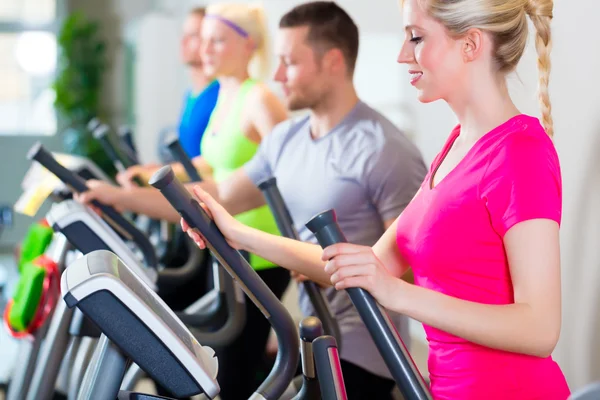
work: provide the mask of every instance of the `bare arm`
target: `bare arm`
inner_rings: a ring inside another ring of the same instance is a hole
[[[387,228],[385,232],[373,247],[373,252],[389,272],[392,275],[396,277],[400,277],[404,275],[410,267],[408,265],[399,251],[396,243],[397,217]]]
[[[390,298],[389,308],[409,316],[426,324],[487,347],[547,358],[551,354],[559,338],[561,319],[561,304],[559,234],[558,224],[549,220],[531,220],[516,225],[506,233],[504,240],[514,291],[514,304],[502,305],[490,305],[466,301],[424,288],[410,285],[396,279],[394,299]]]
[[[87,181],[90,190],[77,197],[84,203],[88,203],[95,199],[104,204],[112,206],[121,211],[128,211],[149,216],[150,218],[166,220],[170,222],[178,222],[180,218],[177,212],[172,208],[170,204],[158,190],[148,187],[143,188],[134,186],[124,187],[116,187],[108,183],[100,181]],[[265,204],[263,195],[246,174],[244,170],[240,168],[226,180],[218,184],[213,180],[209,178],[199,182],[184,184],[191,194],[194,186],[199,186],[214,197],[233,215],[250,210]]]
[[[286,269],[297,272],[305,276],[323,286],[331,286],[329,276],[324,270],[325,263],[321,259],[322,250],[320,246],[287,238],[266,233],[252,228],[244,229],[240,234],[238,240],[239,245],[242,249],[266,259]]]
[[[266,136],[271,133],[274,127],[288,117],[287,112],[285,108],[277,96],[270,91],[265,85],[257,85],[251,93],[248,103],[249,107],[247,107],[245,111],[250,124],[249,131],[253,133],[248,137],[252,140],[259,142]]]

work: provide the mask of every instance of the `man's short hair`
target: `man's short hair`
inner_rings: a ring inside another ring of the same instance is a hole
[[[206,14],[206,7],[203,7],[199,6],[193,8],[189,11],[188,15],[192,16],[197,16],[204,17]]]
[[[280,28],[292,28],[306,26],[310,29],[307,36],[307,42],[311,45],[320,50],[325,51],[335,48],[340,50],[343,54],[349,73],[352,74],[354,70],[358,53],[359,43],[359,32],[357,26],[349,15],[340,7],[335,2],[329,1],[315,1],[296,6],[281,18],[279,25]]]

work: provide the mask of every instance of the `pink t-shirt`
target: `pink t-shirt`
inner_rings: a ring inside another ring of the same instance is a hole
[[[562,190],[559,160],[552,142],[536,118],[520,114],[481,137],[454,169],[431,189],[431,177],[460,133],[460,125],[453,130],[446,144],[434,161],[421,187],[421,191],[402,213],[397,226],[397,244],[401,253],[412,267],[416,284],[460,299],[487,304],[509,304],[514,302],[511,278],[502,236],[514,225],[528,219],[545,218],[560,222],[561,216]],[[436,400],[506,400],[510,399],[521,400],[566,400],[569,395],[569,389],[561,370],[551,357],[541,358],[491,349],[473,343],[430,326],[425,326],[429,347],[429,368],[432,392]]]

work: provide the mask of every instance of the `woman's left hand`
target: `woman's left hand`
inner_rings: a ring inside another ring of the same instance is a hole
[[[325,272],[329,274],[331,282],[337,290],[358,287],[367,290],[384,307],[389,308],[390,302],[394,297],[394,292],[397,292],[402,281],[391,275],[374,253],[372,247],[358,245],[347,243],[339,243],[325,248],[321,259],[328,262],[325,267]]]

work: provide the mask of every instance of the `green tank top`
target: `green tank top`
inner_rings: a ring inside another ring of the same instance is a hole
[[[222,96],[218,97],[217,103],[210,118],[201,142],[201,154],[213,170],[213,177],[216,182],[223,181],[252,158],[258,149],[258,144],[248,139],[244,134],[241,128],[241,119],[246,97],[250,91],[258,82],[248,78],[241,86],[218,132],[214,131],[215,116],[219,114],[222,106]],[[235,218],[242,223],[253,228],[276,235],[280,235],[274,218],[267,205],[236,215]],[[273,263],[250,253],[250,265],[256,270],[268,269],[274,267]]]

